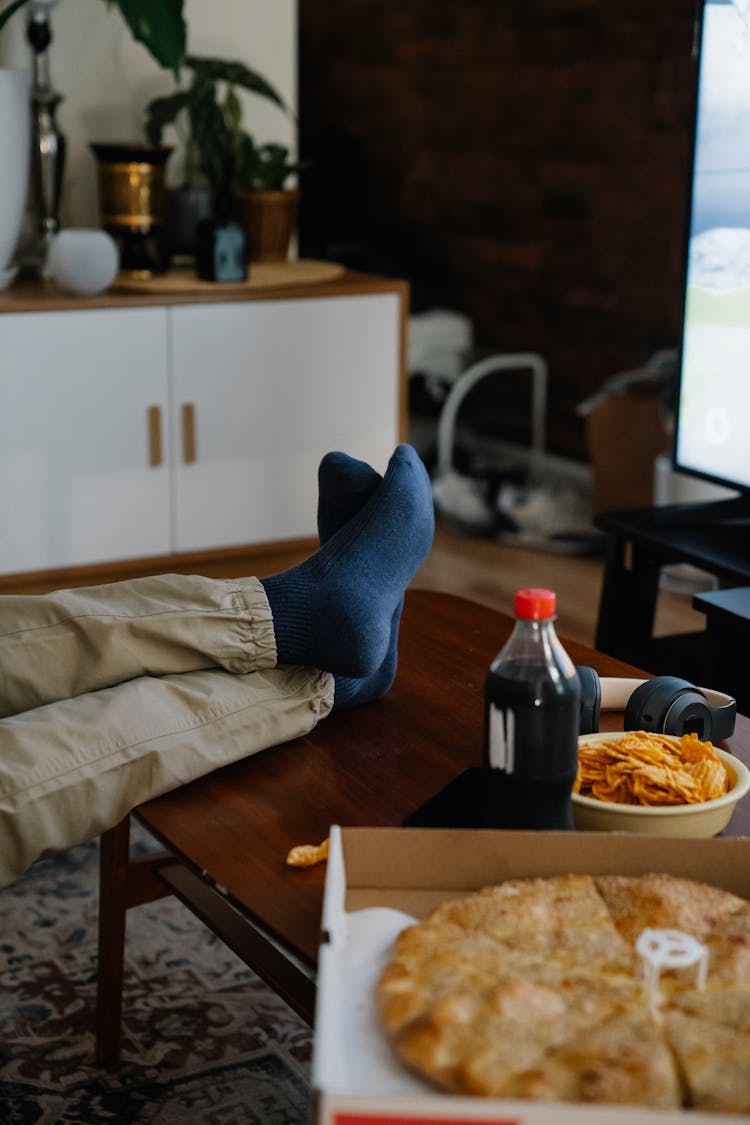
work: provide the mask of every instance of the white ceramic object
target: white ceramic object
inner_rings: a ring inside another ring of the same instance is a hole
[[[115,241],[106,231],[98,229],[67,229],[57,233],[50,244],[45,273],[64,290],[80,295],[92,295],[105,291],[115,278],[119,268],[119,252]]]
[[[577,794],[572,795],[573,820],[577,829],[583,831],[612,831],[662,836],[711,837],[721,832],[728,823],[738,801],[750,791],[750,771],[739,759],[717,747],[717,753],[724,763],[730,776],[731,789],[721,797],[703,803],[663,806],[648,806],[617,804]],[[618,740],[624,737],[626,732],[611,732],[581,736],[579,744],[595,741]]]
[[[0,67],[0,289],[8,284],[16,273],[11,263],[23,222],[28,188],[30,149],[30,78],[25,71]]]

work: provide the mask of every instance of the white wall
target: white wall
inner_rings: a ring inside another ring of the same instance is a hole
[[[143,140],[142,123],[144,106],[154,96],[174,91],[172,74],[161,69],[143,47],[134,41],[117,11],[109,9],[104,0],[61,0],[52,10],[53,41],[49,55],[53,87],[65,97],[58,110],[58,122],[67,139],[68,152],[60,215],[62,226],[99,226],[95,161],[88,147],[91,141]],[[245,62],[273,84],[288,104],[296,110],[297,0],[185,0],[189,52]],[[296,146],[295,126],[277,107],[251,94],[244,94],[244,125],[260,142],[275,141]],[[25,41],[25,12],[16,13],[0,37],[0,63],[30,69],[30,50]],[[175,183],[179,174],[179,153],[173,154],[167,167],[167,179]],[[173,133],[164,139],[171,144],[177,139]]]

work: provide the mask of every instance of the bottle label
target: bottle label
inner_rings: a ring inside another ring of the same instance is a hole
[[[490,702],[489,708],[488,753],[489,765],[493,768],[499,769],[509,773],[514,773],[515,749],[515,713],[509,708],[501,709]]]

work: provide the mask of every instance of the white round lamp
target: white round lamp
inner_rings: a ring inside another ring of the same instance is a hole
[[[77,295],[92,295],[105,291],[113,281],[119,269],[119,252],[115,241],[106,231],[98,229],[66,229],[56,234],[51,242],[46,265],[46,275],[62,288]]]

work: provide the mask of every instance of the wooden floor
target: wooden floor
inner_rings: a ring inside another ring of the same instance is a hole
[[[560,555],[467,537],[443,527],[438,527],[433,549],[414,580],[414,586],[458,593],[503,612],[512,613],[514,590],[526,586],[540,586],[552,589],[557,593],[558,618],[557,627],[561,635],[593,646],[604,567],[604,557]],[[692,609],[692,594],[665,590],[659,593],[654,635],[702,630],[706,618]]]

